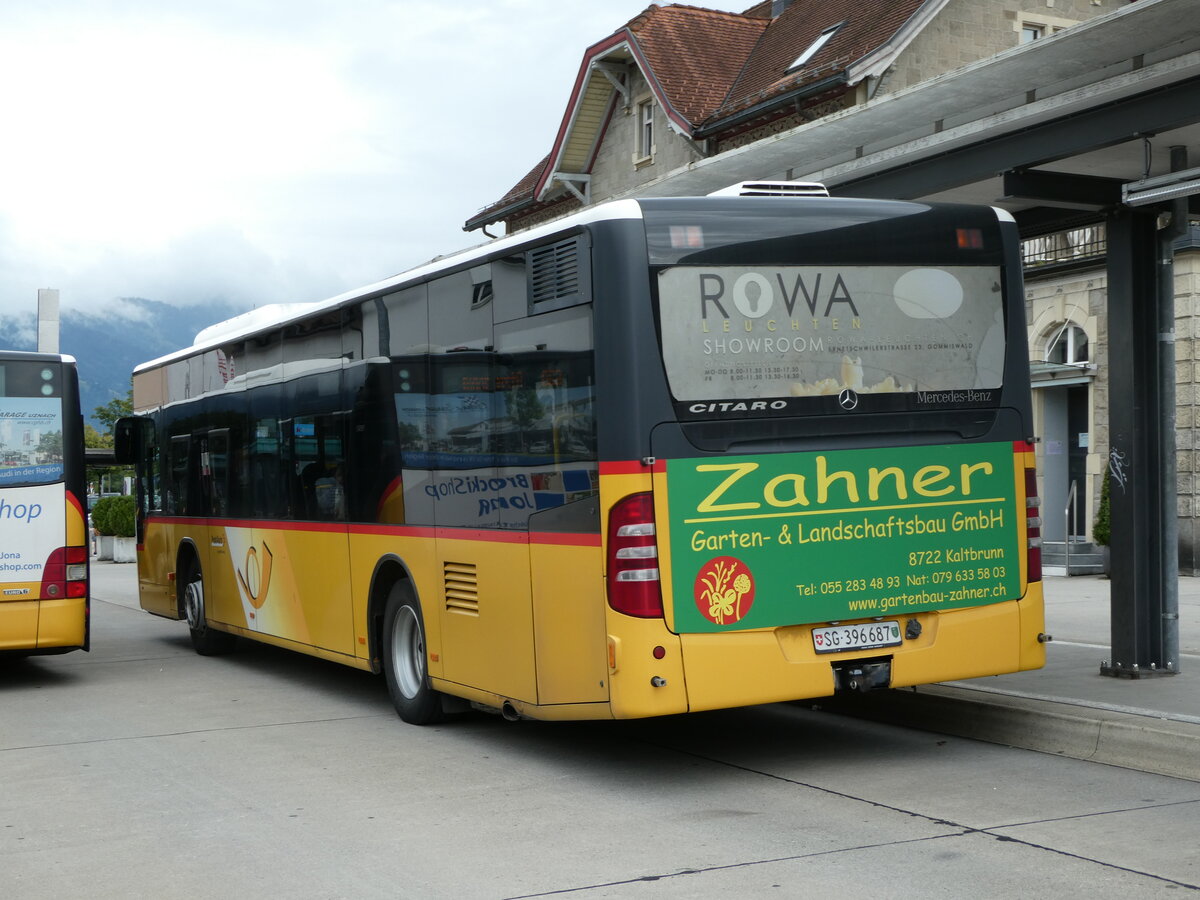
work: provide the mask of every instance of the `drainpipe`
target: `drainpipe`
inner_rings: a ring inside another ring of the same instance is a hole
[[[1163,587],[1162,602],[1162,640],[1163,662],[1169,672],[1178,673],[1180,669],[1179,648],[1179,544],[1176,419],[1175,301],[1174,278],[1174,242],[1188,232],[1188,197],[1173,200],[1170,207],[1171,221],[1159,234],[1160,258],[1158,320],[1160,400],[1161,404],[1160,449],[1162,535],[1161,543]],[[1173,145],[1170,149],[1171,172],[1187,169],[1187,147]]]

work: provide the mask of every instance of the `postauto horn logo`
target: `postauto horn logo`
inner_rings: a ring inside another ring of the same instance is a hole
[[[703,566],[697,576],[694,587],[694,598],[700,613],[716,625],[732,625],[743,619],[750,609],[755,596],[755,582],[752,574],[744,562],[733,557],[721,556],[713,559]]]

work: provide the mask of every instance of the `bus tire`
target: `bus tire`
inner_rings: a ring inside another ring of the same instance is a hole
[[[444,719],[441,695],[430,687],[427,669],[427,659],[423,623],[419,606],[410,585],[403,581],[397,581],[389,591],[383,619],[382,649],[384,672],[390,697],[400,718],[407,723],[417,725],[433,724]]]
[[[202,574],[199,564],[193,561],[187,571],[187,577],[182,588],[184,613],[189,626],[191,641],[196,652],[201,655],[221,655],[232,651],[236,639],[234,635],[212,629],[207,621],[204,597],[204,586]]]

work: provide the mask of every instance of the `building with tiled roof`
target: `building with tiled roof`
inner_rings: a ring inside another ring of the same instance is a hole
[[[639,186],[658,181],[702,159],[736,151],[992,55],[1019,43],[1106,12],[1090,0],[945,0],[765,0],[738,14],[680,4],[652,5],[612,34],[587,47],[549,154],[501,198],[491,203],[464,224],[467,231],[501,223],[512,233],[600,200],[635,193]],[[747,172],[745,178],[788,177],[788,172]]]

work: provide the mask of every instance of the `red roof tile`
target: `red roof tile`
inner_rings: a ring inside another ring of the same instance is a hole
[[[718,110],[768,25],[768,20],[682,5],[670,5],[649,12],[630,23],[629,27],[650,68],[650,77],[654,78],[673,107],[694,127]]]
[[[890,40],[901,26],[921,7],[925,0],[795,0],[784,12],[770,23],[761,40],[749,56],[745,67],[728,92],[727,97],[709,121],[710,125],[737,110],[777,95],[823,80],[847,67]],[[826,29],[844,23],[835,35],[799,71],[788,73],[788,68]]]

